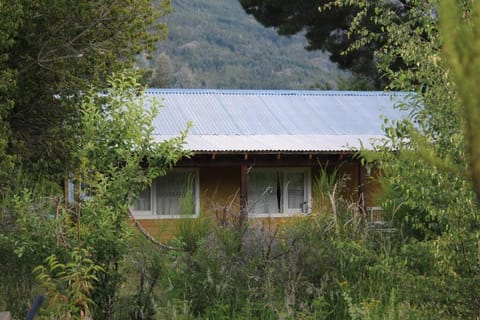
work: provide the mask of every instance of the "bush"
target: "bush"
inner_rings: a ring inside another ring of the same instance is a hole
[[[329,319],[348,318],[353,305],[385,294],[389,297],[392,287],[391,283],[380,286],[371,279],[375,265],[383,259],[387,250],[391,254],[391,236],[371,229],[359,213],[359,205],[350,204],[335,196],[330,196],[330,205],[321,214],[299,217],[292,223],[275,228],[249,227],[235,214],[221,218],[216,227],[212,227],[207,237],[203,229],[188,228],[188,239],[195,239],[195,246],[185,246],[181,240],[179,248],[187,252],[163,253],[165,263],[162,283],[164,296],[160,310],[184,310],[189,317],[203,319],[242,319],[247,318],[260,319],[299,318],[312,319],[316,317]],[[347,296],[346,292],[356,292]]]

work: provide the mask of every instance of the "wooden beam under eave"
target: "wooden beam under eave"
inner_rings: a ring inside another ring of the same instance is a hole
[[[251,155],[248,160],[243,160],[243,155],[236,159],[226,159],[217,154],[215,162],[211,160],[211,155],[202,159],[195,158],[189,159],[183,159],[176,164],[177,167],[228,167],[226,166],[235,167],[239,167],[244,161],[250,165],[254,162],[256,167],[264,167],[279,166],[277,167],[290,166],[304,167],[316,166],[320,163],[327,163],[331,166],[338,166],[342,162],[339,162],[338,157],[334,157],[323,159],[313,156],[311,160],[306,156],[295,158],[289,158],[284,156],[278,161],[275,156],[267,159],[257,158]],[[344,161],[349,161],[351,160],[344,159]]]

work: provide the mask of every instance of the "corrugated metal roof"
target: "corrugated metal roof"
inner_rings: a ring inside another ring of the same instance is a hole
[[[217,152],[226,151],[230,152],[241,151],[341,151],[358,149],[362,145],[368,149],[372,148],[371,139],[378,139],[384,136],[382,128],[384,118],[395,120],[407,117],[406,113],[394,108],[396,104],[408,99],[408,93],[364,92],[346,91],[238,90],[148,89],[147,95],[158,98],[165,107],[161,108],[154,122],[156,139],[161,140],[176,135],[185,128],[187,122],[191,121],[193,125],[187,138],[187,148],[193,151]]]

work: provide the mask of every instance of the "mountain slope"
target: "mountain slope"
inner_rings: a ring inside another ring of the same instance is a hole
[[[346,75],[330,62],[327,54],[319,51],[309,52],[303,48],[306,44],[303,36],[281,37],[272,29],[263,28],[255,19],[244,12],[237,0],[173,0],[173,13],[165,18],[169,31],[168,39],[160,43],[154,57],[150,60],[143,59],[144,66],[154,69],[151,86],[198,88],[223,88],[290,89],[307,89],[313,87],[333,88],[339,75]]]

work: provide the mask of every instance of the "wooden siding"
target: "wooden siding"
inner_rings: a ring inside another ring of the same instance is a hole
[[[226,207],[232,204],[232,211],[239,210],[240,167],[203,167],[199,169],[200,189],[200,217],[203,219],[211,219],[212,223],[216,220],[216,214],[221,215]],[[162,241],[170,239],[178,233],[179,219],[143,219],[137,221],[153,236]]]
[[[360,175],[358,162],[345,162],[340,165],[338,169],[338,173],[339,177],[344,177],[345,180],[345,184],[341,190],[341,196],[348,201],[353,202],[358,202],[360,198],[359,189],[359,177]]]
[[[192,223],[199,219],[209,219],[210,223],[216,223],[224,218],[224,215],[232,214],[236,215],[240,215],[240,194],[241,172],[240,163],[227,166],[220,165],[216,167],[209,164],[219,160],[212,160],[208,165],[199,167],[200,207],[200,218],[192,218]],[[343,196],[346,200],[358,202],[360,199],[360,162],[349,159],[342,162],[340,166],[333,165],[329,165],[327,171],[331,172],[337,167],[339,175],[347,178],[339,196]],[[178,234],[179,222],[179,218],[175,219],[147,219],[139,220],[139,222],[150,234],[161,241],[165,241]],[[295,216],[274,218],[262,217],[249,217],[248,220],[250,225],[254,227],[260,227],[272,230],[283,224],[294,221]],[[375,206],[375,195],[380,189],[376,178],[378,175],[378,170],[373,170],[371,176],[365,176],[365,206]],[[316,203],[316,199],[314,183],[315,179],[319,172],[317,165],[312,168],[312,198],[313,212],[320,211]],[[293,162],[291,166],[296,166]]]
[[[380,175],[381,177],[381,172],[378,168],[374,167],[373,167],[370,173],[367,177],[366,198],[366,206],[369,207],[374,207],[379,205],[379,197],[381,193],[381,185],[379,181]]]

